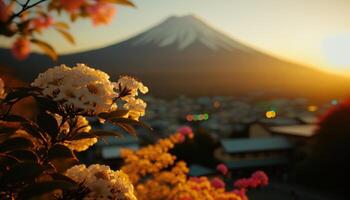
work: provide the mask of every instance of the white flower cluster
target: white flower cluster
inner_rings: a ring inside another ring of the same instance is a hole
[[[97,143],[98,139],[96,138],[86,138],[84,139],[67,141],[66,139],[63,144],[67,146],[70,149],[74,151],[78,151],[79,152],[87,150],[88,148],[96,143]],[[89,122],[85,117],[81,116],[77,116],[77,120],[75,129],[76,129],[78,133],[84,132],[88,133],[91,129],[91,127],[89,124]],[[66,133],[68,133],[70,128],[68,122],[65,122],[61,127],[61,132]],[[61,121],[59,120],[58,120],[59,122]]]
[[[106,73],[89,67],[83,64],[77,64],[77,66],[71,68],[63,65],[48,69],[46,72],[40,74],[31,85],[35,87],[43,88],[43,94],[51,97],[56,101],[65,101],[64,104],[74,105],[75,108],[78,108],[95,113],[106,112],[116,109],[116,106],[113,102],[113,98],[117,96],[116,92],[114,90],[114,85],[110,82],[109,77]]]
[[[0,99],[4,99],[5,97],[5,91],[4,87],[5,87],[4,81],[0,78]]]
[[[139,91],[144,94],[148,92],[148,88],[145,86],[139,81],[132,77],[128,76],[123,76],[115,83],[115,87],[117,90],[120,86],[123,90],[125,88],[129,90],[129,95],[122,97],[122,98],[125,102],[124,106],[123,104],[124,109],[126,109],[129,111],[127,117],[135,120],[139,120],[140,117],[145,115],[145,110],[147,105],[142,99],[138,98],[135,98],[139,95],[138,94]]]
[[[128,76],[121,76],[117,82],[111,82],[108,75],[102,71],[91,68],[83,64],[77,64],[77,66],[71,68],[64,65],[59,66],[49,69],[45,72],[40,74],[31,85],[34,87],[42,88],[44,95],[50,96],[56,101],[61,101],[69,105],[74,105],[75,108],[79,108],[97,114],[103,112],[108,112],[116,109],[117,105],[113,101],[114,98],[122,95],[121,99],[125,102],[123,108],[129,111],[125,117],[137,120],[142,116],[144,116],[147,104],[141,99],[137,97],[140,92],[144,94],[148,92],[148,88],[139,81],[132,77]],[[129,94],[121,94],[127,90]]]
[[[145,110],[147,105],[142,99],[136,98],[125,98],[126,103],[123,106],[124,108],[128,110],[128,112],[127,117],[135,120],[139,120],[140,117],[145,115]]]
[[[83,199],[86,200],[105,200],[109,199],[120,200],[136,200],[134,188],[129,179],[128,175],[121,171],[112,171],[109,167],[104,165],[95,164],[88,167],[87,169],[85,165],[77,165],[67,170],[65,174],[77,182],[82,183],[92,191]]]
[[[148,92],[148,87],[144,86],[141,82],[130,76],[121,76],[114,87],[118,88],[120,84],[122,88],[126,88],[129,89],[131,94],[130,95],[135,97],[136,96],[138,95],[138,91],[139,91],[144,94]]]

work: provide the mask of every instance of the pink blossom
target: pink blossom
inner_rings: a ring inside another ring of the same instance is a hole
[[[179,143],[183,143],[185,140],[185,136],[183,134],[179,134],[178,137],[178,139]]]
[[[211,185],[216,188],[225,188],[225,184],[224,181],[217,177],[213,178],[211,181]]]
[[[240,179],[234,182],[234,187],[239,188],[247,188],[251,186],[251,179],[249,178],[243,178],[241,179]]]
[[[224,175],[227,175],[228,171],[228,169],[226,165],[222,163],[220,164],[218,164],[216,168],[217,170],[218,171]]]
[[[178,128],[177,131],[178,132],[182,135],[186,136],[190,138],[193,138],[194,135],[193,134],[192,128],[188,126],[182,126]]]
[[[67,11],[67,12],[72,13],[76,12],[85,2],[87,0],[58,0],[59,3],[61,7]]]
[[[86,8],[87,13],[91,16],[94,25],[107,24],[111,21],[116,12],[116,9],[112,4],[104,2],[99,2]]]
[[[261,171],[257,171],[253,173],[250,178],[245,178],[237,180],[234,184],[235,187],[238,188],[253,188],[267,186],[269,181],[268,177],[265,172]]]
[[[232,192],[241,197],[242,200],[248,200],[248,198],[246,194],[246,189],[242,188],[240,189],[236,189],[232,191]]]
[[[12,13],[12,6],[10,5],[6,5],[4,1],[2,0],[0,0],[0,22],[6,22],[9,18]]]
[[[260,183],[257,185],[262,186],[267,186],[269,182],[269,179],[266,173],[262,171],[256,171],[256,172],[252,174],[252,179],[256,180],[256,182]]]
[[[21,37],[17,39],[13,45],[12,49],[12,53],[15,58],[19,60],[23,60],[27,58],[31,50],[30,43],[30,41],[25,37]]]

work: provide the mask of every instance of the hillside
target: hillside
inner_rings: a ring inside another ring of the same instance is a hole
[[[170,17],[159,24],[125,41],[99,49],[73,54],[61,56],[58,62],[71,65],[75,63],[85,63],[105,71],[115,78],[119,73],[128,73],[136,76],[150,86],[152,95],[168,97],[184,94],[192,96],[207,95],[243,95],[258,91],[272,97],[303,97],[321,100],[333,98],[341,98],[349,94],[350,79],[281,60],[242,44],[214,29],[197,17],[190,15],[179,17]],[[0,49],[1,62],[5,62],[8,66],[14,66],[26,80],[31,79],[39,72],[50,66],[57,65],[42,55],[34,54],[25,62],[14,61],[8,50]]]

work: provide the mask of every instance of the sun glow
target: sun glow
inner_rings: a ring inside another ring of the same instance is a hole
[[[328,63],[335,67],[337,69],[342,70],[340,71],[350,72],[350,33],[348,34],[338,35],[325,39],[323,46],[323,51]]]

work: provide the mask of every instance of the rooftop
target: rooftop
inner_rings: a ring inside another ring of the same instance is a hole
[[[315,133],[316,128],[317,130],[317,125],[311,124],[307,125],[300,125],[282,126],[278,126],[270,127],[269,130],[275,133],[283,134],[288,135],[294,136],[309,137],[313,136]]]
[[[293,146],[287,138],[283,137],[270,137],[268,138],[260,138],[238,139],[233,139],[231,138],[227,139],[223,139],[222,138],[221,143],[226,153],[239,153],[250,152],[263,151],[280,150],[284,150],[289,149]]]

